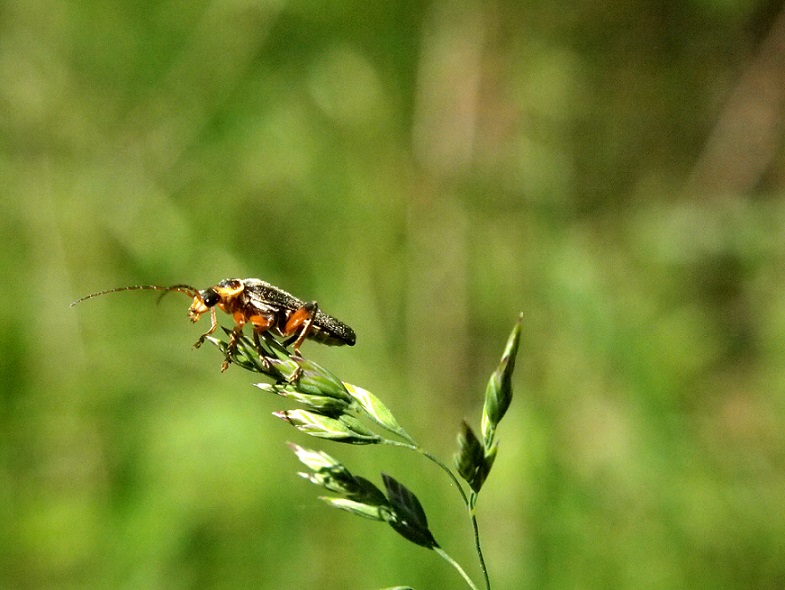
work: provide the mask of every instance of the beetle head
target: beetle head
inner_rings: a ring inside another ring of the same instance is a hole
[[[244,289],[244,285],[240,279],[225,279],[216,285],[207,289],[196,292],[192,303],[188,311],[188,316],[191,321],[196,322],[202,314],[206,313],[217,305],[225,311],[232,307],[232,302],[241,294]]]

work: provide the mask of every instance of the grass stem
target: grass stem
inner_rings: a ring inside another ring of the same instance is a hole
[[[464,503],[470,515],[470,519],[472,524],[475,547],[481,567],[486,589],[491,590],[487,569],[482,550],[478,524],[476,516],[476,509],[477,494],[472,492],[470,497],[467,496],[461,484],[451,469],[437,457],[428,451],[417,445],[390,440],[385,439],[384,443],[394,446],[404,447],[417,452],[421,454],[438,466],[450,477],[458,490]]]
[[[447,554],[444,550],[437,546],[432,549],[438,554],[449,563],[459,572],[466,582],[469,587],[473,590],[479,590],[478,588],[467,574],[459,564]]]

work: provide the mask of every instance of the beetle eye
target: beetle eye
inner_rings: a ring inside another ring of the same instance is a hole
[[[206,307],[210,308],[214,306],[219,302],[220,298],[217,292],[211,289],[208,289],[201,292],[200,295],[202,298],[203,302]]]

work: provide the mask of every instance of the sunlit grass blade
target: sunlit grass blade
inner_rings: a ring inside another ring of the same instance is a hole
[[[311,411],[300,409],[275,412],[272,414],[289,423],[300,431],[312,436],[350,444],[375,444],[381,442],[382,438],[368,430],[357,420],[346,420],[347,416],[342,416],[338,418],[334,418]]]
[[[376,396],[366,389],[348,383],[344,383],[345,388],[351,396],[359,405],[368,417],[387,430],[414,444],[414,442],[405,430],[401,427],[392,413]]]
[[[369,504],[345,498],[341,498],[321,496],[320,499],[335,508],[346,511],[350,513],[370,519],[384,522],[389,520],[389,510],[387,506]]]
[[[289,385],[264,383],[257,383],[253,385],[263,391],[275,394],[291,400],[308,408],[320,414],[336,417],[341,414],[349,407],[348,403],[340,399],[334,397],[316,394],[304,393],[296,388]]]
[[[521,312],[509,337],[499,364],[497,368],[490,377],[486,390],[481,426],[481,430],[486,448],[491,448],[497,427],[509,408],[512,398],[512,385],[511,381],[515,366],[515,362],[520,341],[523,314]]]

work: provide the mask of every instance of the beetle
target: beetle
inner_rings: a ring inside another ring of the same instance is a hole
[[[320,311],[316,301],[306,302],[278,287],[256,278],[228,278],[207,289],[199,290],[189,285],[180,284],[167,287],[152,285],[135,285],[96,292],[72,302],[71,307],[85,300],[109,293],[134,290],[153,290],[167,292],[180,292],[194,298],[186,314],[192,322],[197,322],[202,315],[210,313],[211,325],[193,346],[197,349],[218,327],[216,307],[232,316],[235,323],[227,349],[227,357],[220,370],[226,371],[233,352],[246,324],[252,324],[255,344],[261,350],[258,338],[260,334],[268,332],[281,338],[285,347],[291,345],[296,354],[300,356],[300,347],[306,338],[329,345],[355,345],[356,335],[351,327],[337,319]]]

